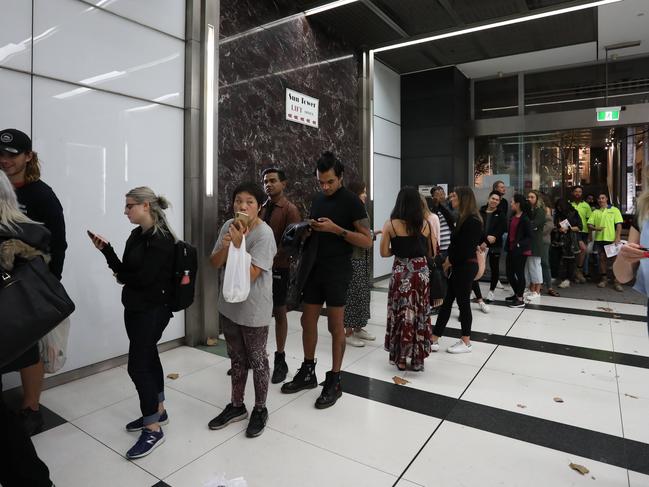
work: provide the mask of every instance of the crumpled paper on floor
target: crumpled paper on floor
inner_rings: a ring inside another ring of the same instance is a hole
[[[216,477],[210,480],[203,484],[203,487],[248,487],[247,481],[242,477],[238,477],[233,479],[227,480],[225,474],[221,474]]]

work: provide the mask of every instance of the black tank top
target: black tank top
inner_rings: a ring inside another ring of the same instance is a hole
[[[396,231],[391,221],[391,223],[395,236],[391,237],[391,247],[393,255],[402,258],[408,258],[425,257],[427,254],[427,249],[428,237],[423,235],[411,236],[400,236],[396,235]]]

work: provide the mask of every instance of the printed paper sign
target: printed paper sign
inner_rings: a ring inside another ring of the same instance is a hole
[[[289,89],[286,89],[286,120],[287,120],[317,128],[319,126],[318,121],[319,100]]]
[[[619,244],[615,244],[615,243],[604,246],[604,248],[607,258],[610,258],[615,256],[618,255],[619,251],[620,251],[621,247],[627,243],[627,241],[623,240],[621,240]]]

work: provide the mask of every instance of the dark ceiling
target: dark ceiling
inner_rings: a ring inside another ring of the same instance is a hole
[[[588,3],[592,0],[571,1],[561,0],[361,0],[311,16],[311,20],[325,25],[356,49],[364,50],[468,27],[574,5]],[[403,73],[552,48],[593,41],[597,40],[597,8],[590,8],[566,14],[416,45],[377,53],[375,57],[399,73]],[[308,8],[314,5],[312,0],[298,0],[299,7]],[[315,4],[329,3],[321,1]]]

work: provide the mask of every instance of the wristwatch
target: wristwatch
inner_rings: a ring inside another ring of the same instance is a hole
[[[343,228],[343,230],[339,235],[340,238],[345,239],[348,233],[346,229],[345,231]]]

